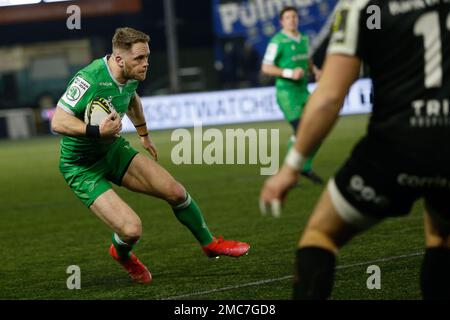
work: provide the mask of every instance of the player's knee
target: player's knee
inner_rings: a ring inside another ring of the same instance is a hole
[[[142,232],[142,226],[140,221],[133,221],[135,222],[130,222],[124,225],[122,229],[122,237],[124,241],[129,243],[138,241],[140,239]]]
[[[426,232],[425,240],[426,246],[429,247],[445,247],[450,248],[450,235],[434,234],[428,234]]]
[[[319,247],[327,249],[337,254],[338,249],[340,245],[336,239],[322,230],[314,228],[307,228],[304,232],[300,240],[299,245],[301,247]]]
[[[170,185],[169,190],[169,194],[167,199],[166,199],[170,204],[174,205],[179,204],[185,201],[186,199],[186,192],[183,186],[179,183],[175,181]]]

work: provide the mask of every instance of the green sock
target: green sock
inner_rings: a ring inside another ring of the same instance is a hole
[[[196,202],[192,199],[188,193],[186,193],[186,200],[182,203],[176,206],[171,206],[178,220],[189,229],[202,246],[207,245],[213,241],[213,237],[208,228],[206,224],[202,213]]]
[[[120,238],[115,232],[112,237],[112,242],[117,252],[120,259],[124,260],[128,259],[133,248],[134,244],[129,244],[120,239]]]
[[[303,166],[303,171],[308,171],[312,169],[312,163],[315,156],[316,155],[319,148],[318,146],[317,148],[313,150],[313,151],[307,159],[306,157],[306,159]]]

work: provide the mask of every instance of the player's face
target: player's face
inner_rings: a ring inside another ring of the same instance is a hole
[[[149,65],[148,60],[150,53],[148,43],[135,43],[131,48],[124,58],[124,65],[123,72],[125,78],[130,79],[141,81],[145,80],[147,71]]]
[[[297,13],[295,11],[289,10],[284,13],[281,20],[281,24],[283,29],[287,31],[293,32],[298,30],[298,25],[299,21]]]

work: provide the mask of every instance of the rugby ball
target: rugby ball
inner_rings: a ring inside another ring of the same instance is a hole
[[[90,101],[85,111],[85,115],[84,119],[86,124],[93,125],[100,125],[103,119],[107,117],[114,109],[112,103],[108,100],[104,98],[99,97]]]

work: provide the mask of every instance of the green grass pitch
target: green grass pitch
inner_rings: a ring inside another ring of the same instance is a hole
[[[198,244],[185,227],[179,224],[167,204],[158,199],[115,188],[125,201],[140,215],[143,223],[143,236],[135,251],[139,258],[147,264],[153,275],[153,283],[148,286],[137,285],[130,282],[124,270],[108,256],[111,233],[69,190],[58,170],[59,138],[49,137],[16,142],[6,141],[0,142],[0,204],[1,212],[0,235],[2,262],[0,266],[0,299],[165,299],[169,298],[192,299],[290,299],[294,254],[298,238],[323,188],[301,180],[301,186],[290,193],[281,218],[263,217],[258,212],[258,195],[265,177],[259,175],[259,165],[172,165],[169,152],[175,143],[170,141],[171,130],[154,132],[152,136],[159,150],[160,161],[189,191],[203,210],[210,229],[214,234],[249,242],[251,246],[250,255],[236,259],[225,257],[210,260],[204,256]],[[355,239],[339,253],[333,299],[420,299],[418,276],[423,250],[422,203],[417,203],[409,217],[388,220]],[[348,116],[340,119],[333,131],[320,150],[315,163],[316,170],[326,178],[331,177],[346,157],[357,140],[365,133],[368,116]],[[280,155],[282,160],[291,128],[285,122],[268,122],[264,123],[226,126],[219,128],[280,128]],[[71,264],[81,267],[81,290],[67,290],[67,269]],[[374,264],[381,268],[381,289],[367,289],[367,267]],[[125,135],[138,150],[142,150],[135,135]]]

